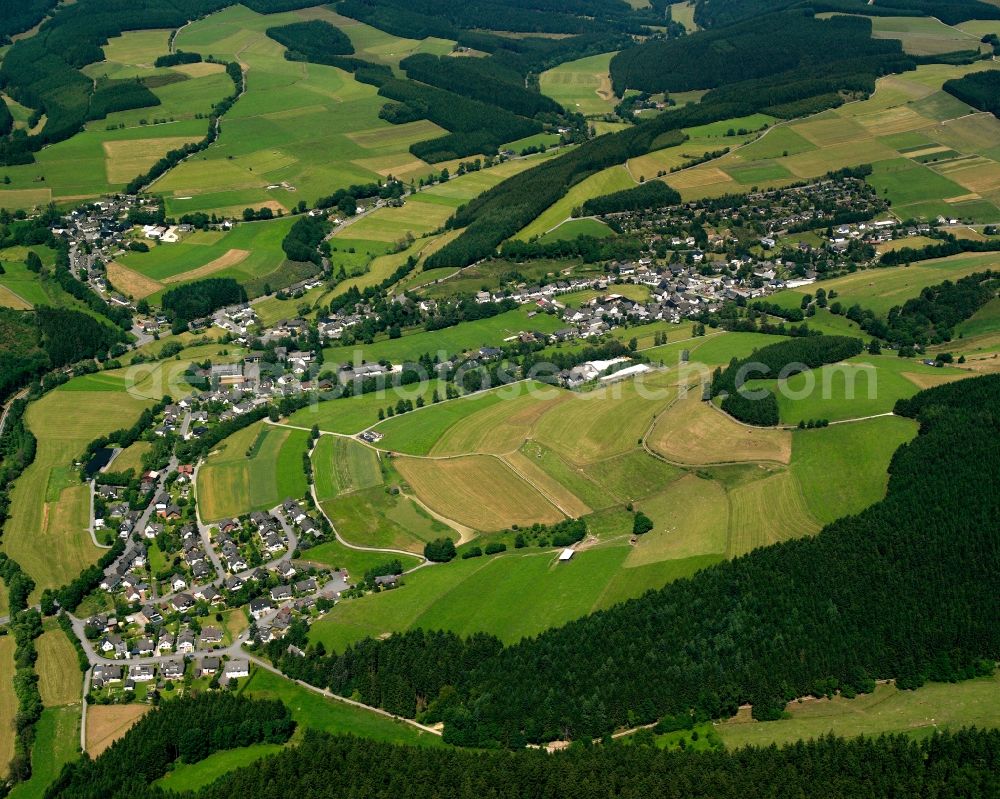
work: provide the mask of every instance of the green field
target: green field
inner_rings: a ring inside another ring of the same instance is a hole
[[[6,732],[0,738],[0,774],[7,776],[9,763],[14,754],[14,737],[12,733],[18,708],[18,700],[14,691],[12,679],[5,679],[0,682],[0,728]],[[5,673],[13,675],[15,668],[14,656],[15,642],[11,635],[0,637],[0,662]]]
[[[420,294],[436,299],[474,294],[484,288],[495,290],[501,287],[515,267],[510,261],[490,260],[461,270],[443,269],[419,273],[416,279],[425,287],[420,290]],[[585,265],[576,259],[543,260],[516,264],[516,271],[526,280],[544,282],[557,276],[571,273],[576,276],[596,275],[593,265]]]
[[[210,784],[223,775],[237,768],[249,765],[267,756],[281,751],[283,747],[276,744],[258,744],[245,747],[218,751],[195,763],[179,763],[163,777],[153,783],[165,790],[180,792],[197,790]]]
[[[309,434],[305,431],[272,426],[260,421],[230,436],[207,459],[200,469],[198,476],[198,499],[202,518],[211,521],[271,508],[288,498],[301,498],[306,492],[306,481],[302,466],[302,453],[306,450]],[[252,457],[247,457],[247,451],[252,451]]]
[[[275,291],[301,279],[315,271],[310,264],[307,272],[301,273],[301,264],[294,269],[289,268],[280,244],[295,220],[290,217],[273,221],[239,224],[229,232],[197,231],[184,237],[180,242],[154,245],[148,253],[133,252],[121,258],[116,265],[109,268],[109,277],[118,289],[134,297],[149,297],[150,301],[156,302],[164,290],[189,279],[231,277],[244,284],[251,296],[262,294],[265,287]]]
[[[918,361],[898,358],[895,354],[858,356],[844,362],[797,374],[783,381],[767,380],[752,380],[747,383],[749,390],[770,389],[777,397],[781,421],[786,424],[797,424],[801,421],[824,419],[832,421],[857,418],[891,412],[897,400],[911,396],[927,385],[961,377],[964,373],[959,369],[929,367]]]
[[[516,234],[515,239],[528,240],[534,237],[543,235],[570,218],[574,208],[581,206],[586,200],[621,190],[634,188],[637,184],[627,170],[620,166],[615,166],[601,171],[572,186],[564,196],[544,211],[533,221]]]
[[[334,540],[325,542],[303,552],[303,560],[337,569],[346,569],[352,581],[361,581],[366,571],[374,567],[384,565],[388,560],[401,559],[405,569],[410,569],[420,564],[419,558],[402,555],[351,549]],[[347,530],[349,542],[350,531]]]
[[[279,699],[286,705],[299,726],[335,734],[351,734],[363,737],[400,744],[433,746],[442,745],[440,737],[417,729],[410,725],[331,699],[326,699],[307,689],[302,687],[287,679],[258,668],[241,688],[240,692],[255,697]]]
[[[995,675],[952,684],[929,683],[918,689],[901,691],[892,684],[879,684],[873,693],[850,699],[806,699],[788,704],[789,718],[771,722],[748,722],[739,717],[733,721],[716,724],[714,728],[728,747],[778,745],[816,738],[829,733],[844,737],[873,736],[882,733],[900,733],[919,738],[927,737],[936,731],[974,725],[983,729],[1000,726],[1000,677]]]
[[[536,384],[517,384],[427,406],[419,411],[389,419],[377,426],[384,437],[379,443],[380,448],[416,455],[428,455],[450,428],[465,419],[487,409],[527,396],[532,387],[539,388]],[[544,388],[546,395],[552,396],[556,389]],[[462,454],[457,452],[450,452],[446,454]]]
[[[426,542],[443,537],[454,537],[455,533],[451,528],[435,519],[410,498],[389,492],[389,487],[378,486],[372,488],[359,490],[344,496],[322,502],[322,507],[342,537],[353,545],[400,549],[418,554],[422,552]],[[382,556],[383,561],[389,556]]]
[[[340,494],[369,488],[382,484],[382,477],[377,454],[371,449],[354,440],[331,436],[323,436],[318,441],[313,454],[313,462],[317,497],[320,501],[335,497]]]
[[[342,603],[312,628],[311,639],[324,642],[328,649],[341,650],[345,645],[364,637],[412,628],[449,629],[465,634],[477,631],[489,631],[509,643],[586,614],[602,605],[602,597],[630,550],[619,546],[587,550],[569,563],[558,564],[552,550],[478,558],[420,570],[404,578],[405,585],[399,589]],[[635,580],[630,587],[635,596],[652,585]]]
[[[837,299],[845,309],[857,304],[880,315],[887,314],[892,307],[903,304],[907,300],[918,296],[923,288],[949,280],[953,281],[973,273],[993,268],[1000,262],[1000,255],[993,253],[967,253],[949,257],[919,262],[908,267],[904,266],[859,271],[848,275],[823,282],[821,286],[829,292],[833,288],[838,294]],[[817,286],[813,285],[789,290],[775,294],[771,300],[779,302],[790,293],[800,299],[803,294],[815,292]]]
[[[448,357],[485,346],[497,347],[510,337],[525,331],[553,332],[563,326],[562,320],[553,315],[539,313],[529,319],[527,307],[523,306],[491,318],[467,322],[456,326],[428,332],[422,330],[408,331],[398,339],[381,338],[370,345],[361,344],[348,347],[344,346],[324,349],[324,360],[328,363],[355,363],[358,358],[372,363],[384,359],[396,364],[407,360],[414,361],[421,355],[442,353]]]
[[[617,101],[612,91],[609,73],[610,60],[616,53],[605,53],[564,63],[541,74],[539,78],[541,92],[555,100],[568,110],[586,116],[597,116],[612,112]]]
[[[530,437],[537,421],[553,407],[574,396],[564,391],[533,382],[523,382],[427,409],[426,416],[411,419],[410,424],[399,423],[394,429],[406,432],[401,436],[394,436],[393,441],[401,442],[409,436],[409,444],[399,449],[415,454],[426,454],[425,445],[434,441],[429,453],[435,456],[464,455],[482,453],[505,455],[518,449],[526,438]]]
[[[75,391],[79,378],[29,404],[25,417],[27,424],[38,440],[35,460],[16,482],[11,495],[10,517],[5,526],[2,549],[18,562],[36,582],[36,597],[45,588],[60,586],[77,576],[82,568],[96,561],[104,551],[94,546],[87,532],[89,520],[89,490],[81,483],[63,488],[56,503],[47,500],[51,474],[63,475],[92,439],[134,422],[150,401],[119,391]]]
[[[309,203],[341,186],[375,181],[390,174],[408,180],[435,170],[409,153],[408,145],[444,133],[440,128],[424,120],[394,127],[377,116],[384,100],[377,96],[375,87],[356,81],[352,75],[329,66],[284,60],[284,48],[266,36],[265,28],[310,18],[325,19],[337,24],[344,20],[325,7],[264,16],[237,5],[194,22],[181,30],[175,43],[178,48],[228,59],[238,58],[248,68],[248,90],[227,115],[219,141],[208,150],[178,167],[156,184],[156,189],[166,195],[168,213],[179,214],[196,209],[235,213],[248,205],[288,209],[302,199]],[[395,37],[353,21],[346,23],[348,35],[354,37],[360,54],[393,63],[413,51],[448,53],[452,44],[441,39],[416,42]]]
[[[421,396],[429,405],[436,390],[441,397],[445,397],[445,383],[431,379],[424,384],[416,384],[376,391],[365,394],[315,403],[297,411],[288,419],[290,424],[310,428],[317,424],[320,430],[342,434],[355,434],[378,423],[378,412],[396,404],[401,399],[409,399],[415,403]]]
[[[808,511],[820,522],[828,523],[847,515],[857,513],[884,497],[888,479],[888,465],[893,454],[900,445],[912,439],[916,432],[916,426],[911,420],[892,416],[810,430],[794,431],[791,470],[800,482]]]
[[[614,231],[604,223],[596,219],[578,219],[567,221],[542,236],[540,240],[544,242],[571,240],[583,236],[595,238],[606,238],[614,235]]]
[[[39,677],[39,689],[44,705],[48,708],[79,703],[81,696],[82,677],[75,649],[64,631],[53,622],[48,622],[44,633],[36,639],[35,645],[38,656],[35,665],[35,670]]]
[[[47,789],[58,776],[65,764],[77,759],[79,755],[79,731],[81,707],[77,704],[58,707],[47,707],[43,712],[36,726],[31,760],[32,776],[28,781],[17,784],[8,795],[14,799],[42,799]]]

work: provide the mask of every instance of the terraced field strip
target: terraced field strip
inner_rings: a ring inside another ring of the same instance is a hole
[[[729,498],[732,510],[726,556],[732,558],[757,548],[792,538],[801,537],[819,532],[820,526],[808,511],[801,487],[792,471],[780,471],[771,476],[748,483],[729,492]]]
[[[78,665],[77,652],[62,629],[54,625],[50,629],[46,629],[35,642],[38,655],[35,668],[39,678],[39,688],[45,707],[53,707],[80,702],[81,695],[82,675]]]
[[[17,698],[14,692],[13,678],[0,680],[0,775],[7,776],[9,763],[14,754],[14,724],[18,706]],[[8,675],[13,675],[15,670],[14,657],[15,642],[12,635],[0,637],[0,671]]]

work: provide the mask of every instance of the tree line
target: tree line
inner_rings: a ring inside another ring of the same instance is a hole
[[[422,159],[431,163],[485,153],[495,154],[501,144],[542,132],[541,124],[498,107],[441,89],[405,80],[392,79],[380,84],[379,94],[396,102],[388,104],[379,114],[388,121],[396,123],[407,122],[426,118],[449,131],[446,135],[433,139],[417,142],[410,146],[410,152]]]
[[[1000,70],[992,70],[972,73],[957,79],[950,79],[943,84],[943,89],[960,100],[982,111],[987,111],[1000,118]]]
[[[885,320],[856,304],[845,310],[835,303],[831,307],[857,323],[868,333],[903,348],[923,347],[950,341],[958,324],[972,316],[996,295],[1000,286],[1000,272],[988,270],[964,277],[954,282],[948,281],[922,289],[918,297],[909,299],[901,306],[892,307]]]
[[[927,797],[991,796],[1000,790],[1000,780],[993,765],[1000,756],[1000,732],[971,729],[937,733],[921,741],[902,735],[843,739],[830,736],[794,744],[701,752],[680,750],[666,751],[647,744],[607,741],[597,746],[579,746],[554,754],[538,751],[473,753],[438,747],[406,746],[346,735],[336,736],[308,729],[298,744],[224,775],[219,780],[188,795],[196,799],[255,799],[273,794],[277,785],[286,796],[316,796],[318,786],[334,786],[339,795],[375,799],[429,799],[443,795],[455,799],[479,799],[484,796],[541,797],[548,799],[642,799],[659,796],[681,799],[742,799],[780,794],[810,799],[873,799],[894,796]],[[104,795],[87,789],[82,771],[59,782],[68,799],[163,799],[172,793],[127,776],[121,784],[107,779]],[[122,740],[129,741],[142,733],[131,729]],[[150,718],[164,712],[162,708],[146,716]]]
[[[443,89],[465,97],[505,109],[516,115],[531,118],[539,114],[560,114],[564,111],[559,104],[547,96],[525,88],[523,76],[516,70],[502,64],[498,59],[458,58],[421,53],[406,57],[399,64],[410,79]]]
[[[681,199],[680,194],[662,181],[654,180],[642,184],[634,188],[615,192],[589,199],[582,205],[583,215],[602,215],[630,211],[642,211],[679,203]]]
[[[122,738],[116,741],[96,759],[85,757],[68,763],[46,792],[45,797],[69,799],[100,799],[112,796],[145,795],[154,781],[164,776],[174,763],[197,763],[214,752],[262,743],[286,743],[296,727],[287,708],[278,700],[242,698],[228,692],[215,691],[180,698],[164,703],[156,711],[146,715]]]
[[[189,142],[176,149],[170,151],[156,162],[148,171],[133,178],[126,187],[126,193],[135,194],[139,192],[150,183],[189,156],[205,149],[217,140],[219,133],[219,120],[239,97],[243,90],[245,78],[238,62],[228,62],[226,66],[226,72],[234,84],[233,92],[214,105],[210,115],[208,127],[205,137],[197,142]]]
[[[226,306],[247,302],[247,295],[243,286],[233,278],[206,278],[171,289],[162,295],[161,306],[174,322],[175,326],[181,325],[185,328],[187,323],[195,319],[206,317],[216,310]]]
[[[329,254],[329,245],[323,241],[330,229],[330,224],[324,218],[307,216],[301,216],[292,226],[282,241],[282,248],[287,258],[292,261],[303,262],[311,262],[317,265],[321,265],[324,254]],[[325,243],[325,253],[321,252],[321,247]]]

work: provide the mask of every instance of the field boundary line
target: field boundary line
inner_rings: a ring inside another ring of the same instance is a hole
[[[490,453],[490,456],[499,461],[516,476],[530,487],[544,499],[552,505],[560,512],[569,519],[574,518],[561,504],[540,487],[536,485],[519,470],[502,456]],[[519,447],[511,453],[506,454],[513,454],[519,451]]]

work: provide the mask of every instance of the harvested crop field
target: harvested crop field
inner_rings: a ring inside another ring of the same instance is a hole
[[[111,261],[106,266],[108,280],[112,286],[123,294],[134,299],[140,299],[150,296],[163,288],[163,284],[124,266],[116,261]]]
[[[82,677],[76,652],[63,630],[55,626],[42,634],[36,641],[37,656],[36,671],[39,676],[39,688],[44,706],[49,707],[69,704],[80,701]]]
[[[574,396],[568,392],[546,390],[539,395],[525,394],[512,399],[502,400],[462,419],[445,431],[431,450],[431,455],[446,455],[476,453],[488,453],[501,454],[514,451],[530,436],[538,420],[558,403],[569,400]]]
[[[819,525],[808,512],[800,484],[793,472],[781,471],[770,476],[738,487],[730,492],[730,502],[732,507],[729,542],[726,553],[728,557],[734,557],[748,552],[756,548],[792,538],[815,534],[819,529]]]
[[[517,524],[554,523],[565,518],[554,505],[497,458],[483,454],[465,457],[442,459],[428,459],[401,457],[395,460],[395,465],[420,499],[430,508],[445,517],[481,531],[493,531]]]
[[[791,458],[791,433],[785,430],[751,427],[738,423],[720,411],[692,396],[678,401],[659,417],[647,441],[651,449],[671,461],[687,464],[703,464],[737,462],[772,461],[788,464]]]
[[[133,704],[123,704],[121,705],[96,705],[89,707],[87,712],[86,751],[93,758],[98,756],[119,739],[151,709],[149,705]]]

